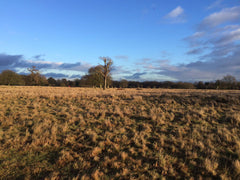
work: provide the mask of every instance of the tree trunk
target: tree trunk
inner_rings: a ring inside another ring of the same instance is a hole
[[[104,78],[104,91],[106,89],[107,79],[106,75]]]

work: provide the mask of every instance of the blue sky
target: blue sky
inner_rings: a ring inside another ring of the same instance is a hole
[[[88,69],[101,63],[100,56],[107,56],[113,59],[114,63],[112,75],[115,80],[124,79],[142,81],[150,80],[161,81],[169,80],[174,81],[210,81],[222,78],[225,74],[231,74],[240,80],[240,1],[234,0],[210,0],[206,1],[198,0],[173,0],[169,1],[159,0],[86,0],[0,0],[0,71],[10,69],[20,73],[27,73],[26,69],[34,65],[38,67],[42,73],[48,77],[73,79],[78,78],[87,73]]]

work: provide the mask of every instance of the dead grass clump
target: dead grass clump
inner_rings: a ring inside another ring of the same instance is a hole
[[[91,175],[91,176],[94,180],[98,180],[101,179],[102,175],[103,177],[103,172],[99,171],[99,169],[95,170]]]
[[[219,164],[214,160],[209,160],[211,159],[206,158],[204,162],[204,164],[208,172],[212,173],[214,176],[218,173],[216,171],[217,169]]]
[[[234,166],[236,174],[239,176],[240,176],[240,161],[239,160],[235,160],[234,162]]]
[[[92,155],[93,157],[96,156],[102,152],[102,149],[99,147],[95,147],[92,152]]]
[[[63,150],[60,152],[60,156],[57,162],[58,165],[63,166],[70,162],[71,162],[75,159],[74,158],[69,151]]]
[[[238,140],[236,140],[235,143],[236,143],[235,148],[236,146],[235,150],[236,148],[235,152],[237,153],[239,160],[240,158],[240,141]]]
[[[96,141],[98,136],[96,132],[92,130],[89,129],[85,131],[85,134],[89,136],[91,138],[92,142],[96,143],[98,141]]]
[[[229,122],[230,121],[231,124],[238,127],[240,126],[240,112],[233,112],[228,114],[227,114],[226,118]]]
[[[114,108],[114,113],[115,113],[121,117],[122,118],[124,118],[124,115],[122,111],[119,106],[116,105]]]
[[[131,97],[133,98],[133,100],[137,102],[141,102],[143,100],[142,97],[143,96],[139,96],[135,95]]]
[[[124,162],[128,156],[129,155],[125,152],[121,152],[121,157]]]

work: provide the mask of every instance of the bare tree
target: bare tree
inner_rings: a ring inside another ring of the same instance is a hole
[[[40,83],[40,73],[38,69],[37,70],[36,66],[32,66],[32,68],[27,68],[27,69],[30,73],[29,78],[31,86],[32,85],[39,85]]]
[[[104,79],[104,91],[107,87],[107,80],[109,79],[111,70],[112,70],[112,66],[113,62],[111,58],[107,57],[100,57],[100,59],[102,59],[104,63],[104,65],[101,65],[100,72]]]
[[[31,73],[28,76],[29,85],[47,85],[48,83],[46,77],[40,74],[40,71],[35,67],[37,66],[32,66],[32,68],[28,68],[27,70]]]
[[[224,89],[235,89],[236,87],[237,81],[235,77],[231,75],[227,75],[223,77],[221,81],[220,79],[220,87]]]
[[[236,83],[237,81],[235,77],[231,75],[227,75],[223,77],[222,82],[231,83]]]

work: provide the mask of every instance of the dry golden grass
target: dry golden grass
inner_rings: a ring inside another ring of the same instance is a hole
[[[14,87],[0,86],[0,179],[7,179],[145,179],[205,179],[209,178],[226,179],[240,179],[240,91],[195,90],[137,89],[109,89],[105,91],[99,89],[47,87]]]

